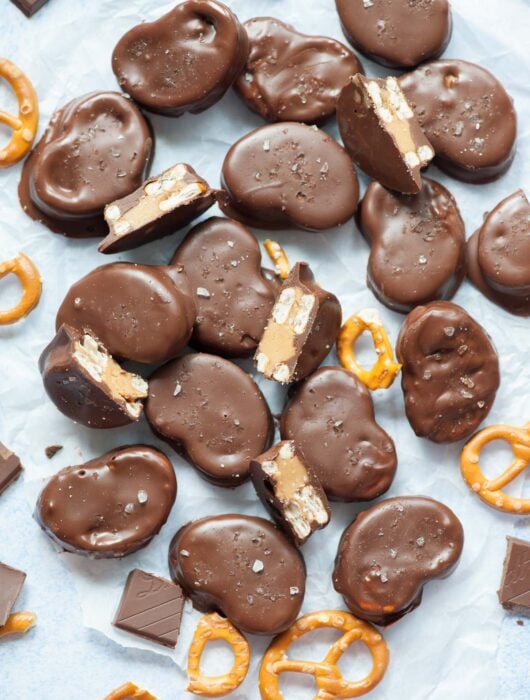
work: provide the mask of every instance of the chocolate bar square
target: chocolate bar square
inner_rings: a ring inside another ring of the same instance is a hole
[[[23,586],[26,577],[25,573],[10,567],[0,562],[0,628],[6,623]]]
[[[528,615],[530,614],[530,542],[512,537],[507,537],[508,543],[500,589],[498,593],[499,600],[504,609]]]

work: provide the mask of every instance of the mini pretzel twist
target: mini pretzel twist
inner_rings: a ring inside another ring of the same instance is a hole
[[[395,362],[393,350],[378,313],[375,309],[364,309],[348,319],[341,329],[337,341],[337,352],[339,360],[343,367],[354,374],[371,390],[390,387],[401,369],[401,365]],[[372,368],[367,370],[359,363],[356,357],[354,347],[358,338],[367,330],[371,335],[378,358]]]
[[[0,168],[7,168],[16,163],[24,157],[31,147],[37,132],[39,111],[37,96],[32,84],[22,71],[16,65],[6,58],[0,58],[0,77],[4,78],[13,89],[19,105],[19,115],[15,116],[0,110],[0,121],[12,129],[13,133],[10,141],[7,146],[0,150]]]
[[[35,308],[41,296],[42,286],[40,275],[36,267],[33,263],[30,258],[23,253],[19,253],[16,257],[0,264],[0,279],[11,273],[16,275],[19,279],[23,289],[23,294],[18,304],[6,311],[0,311],[0,325],[4,325],[14,323],[26,316]]]
[[[36,624],[36,615],[31,612],[18,612],[10,615],[5,625],[0,627],[0,638],[5,636],[17,634],[22,634],[26,632]]]
[[[313,675],[319,691],[313,700],[333,700],[337,698],[352,698],[361,696],[369,692],[381,681],[387,668],[389,655],[387,646],[382,636],[372,625],[358,619],[349,613],[331,610],[310,613],[298,619],[290,629],[273,640],[262,660],[259,679],[262,700],[282,700],[283,696],[280,690],[280,675],[286,671]],[[344,632],[343,636],[333,644],[322,662],[292,660],[286,657],[290,645],[309,632],[321,628],[334,628]],[[361,641],[368,647],[373,659],[372,669],[366,677],[358,681],[347,681],[343,677],[337,663],[348,647],[356,641]]]
[[[282,279],[287,279],[290,272],[290,265],[286,254],[284,250],[278,242],[268,239],[263,244],[265,249],[274,265],[275,273]]]
[[[484,502],[493,507],[504,512],[519,515],[530,513],[530,498],[519,498],[511,496],[501,490],[519,476],[530,464],[530,422],[523,427],[519,428],[506,425],[495,425],[487,427],[473,436],[463,448],[461,456],[461,472],[468,485]],[[514,454],[514,459],[504,472],[494,479],[487,479],[480,467],[480,453],[485,446],[495,440],[503,440],[509,444]]]
[[[134,682],[128,682],[126,683],[110,693],[104,700],[156,700],[158,699],[146,690],[139,688]]]
[[[197,626],[189,652],[187,669],[189,682],[187,690],[198,695],[210,697],[219,697],[234,691],[244,680],[248,671],[250,660],[250,648],[247,641],[231,622],[216,613],[212,613],[202,617]],[[231,646],[235,658],[232,669],[226,674],[215,676],[204,676],[200,669],[200,663],[203,651],[207,643],[214,640],[224,640]]]

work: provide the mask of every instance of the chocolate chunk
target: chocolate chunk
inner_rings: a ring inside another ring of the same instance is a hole
[[[165,646],[175,648],[179,635],[182,613],[184,605],[184,596],[181,588],[173,582],[135,568],[128,576],[122,597],[113,623],[115,627]]]
[[[370,184],[359,209],[358,222],[362,233],[371,246],[367,277],[369,286],[381,303],[396,311],[407,313],[416,306],[437,300],[453,298],[465,275],[465,227],[456,202],[450,192],[438,182],[425,178],[420,194],[409,196],[390,192],[374,181]]]
[[[391,624],[419,606],[421,602],[424,585],[432,580],[448,577],[455,568],[462,552],[464,535],[461,523],[453,511],[438,501],[425,497],[400,497],[383,500],[360,514],[345,531],[340,542],[333,577],[334,587],[344,598],[346,604],[356,617],[381,625]]]
[[[222,172],[222,185],[226,191],[220,197],[220,205],[226,215],[258,228],[273,229],[289,226],[312,231],[324,230],[343,224],[353,216],[357,205],[359,189],[357,177],[350,158],[342,147],[324,132],[316,128],[292,122],[283,122],[256,129],[232,146],[225,159]]]
[[[392,77],[379,80],[356,74],[342,90],[337,107],[338,126],[346,149],[362,170],[387,188],[406,194],[416,194],[422,190],[421,169],[427,166],[434,156],[434,150],[419,125],[396,79]]]
[[[508,170],[515,156],[516,116],[511,99],[504,88],[490,72],[477,65],[459,60],[441,60],[426,64],[400,78],[400,84],[416,114],[419,122],[436,153],[435,164],[453,177],[466,182],[483,183],[496,180]]]
[[[464,309],[451,302],[439,301],[415,308],[407,317],[401,329],[396,348],[398,359],[402,366],[402,386],[407,417],[416,435],[427,438],[437,443],[451,443],[469,437],[487,416],[492,406],[500,381],[498,356],[488,334]]]
[[[153,364],[167,361],[179,355],[190,339],[196,315],[195,303],[186,275],[178,270],[163,266],[152,266],[129,263],[114,263],[97,268],[72,285],[58,311],[56,321],[57,330],[62,324],[67,324],[81,331],[87,331],[95,335],[115,358]]]
[[[57,453],[63,449],[63,445],[52,445],[45,448],[45,454],[48,459],[52,459]]]
[[[248,38],[234,13],[225,5],[214,0],[185,0],[155,22],[144,22],[129,30],[120,40],[114,50],[112,58],[112,67],[122,89],[148,110],[172,116],[180,116],[186,112],[197,113],[204,111],[220,100],[243,69],[248,55]]]
[[[353,374],[339,367],[325,367],[317,371],[298,387],[285,407],[281,420],[281,437],[294,441],[308,466],[314,471],[330,500],[347,502],[371,500],[383,494],[390,487],[396,471],[397,459],[393,441],[375,421],[373,404],[370,392]]]
[[[172,464],[162,452],[144,445],[133,445],[116,449],[83,464],[62,469],[51,478],[41,493],[36,506],[35,517],[48,536],[67,551],[99,558],[113,558],[125,556],[147,545],[166,522],[176,497],[177,483]]]
[[[39,366],[47,394],[58,409],[70,419],[91,428],[113,428],[123,426],[139,420],[143,409],[143,399],[147,397],[148,384],[138,375],[127,372],[121,368],[104,347],[94,336],[87,332],[81,332],[65,324],[60,327],[55,337],[45,349],[40,357]]]
[[[293,441],[282,441],[251,462],[251,477],[258,496],[276,521],[290,536],[298,546],[304,544],[313,532],[326,526],[329,522],[331,515],[327,498],[318,479],[303,457]]]
[[[297,263],[284,282],[255,355],[256,368],[269,379],[273,379],[283,384],[288,384],[306,377],[316,369],[329,353],[334,344],[341,326],[342,314],[340,303],[336,296],[318,286],[307,263]]]
[[[153,148],[153,139],[148,122],[132,101],[115,92],[95,92],[75,99],[54,113],[43,136],[24,164],[19,187],[19,197],[23,209],[32,218],[45,224],[51,231],[73,237],[86,237],[104,235],[108,231],[102,215],[105,205],[130,193],[140,186],[146,175]]]
[[[298,616],[304,598],[306,574],[304,560],[299,552],[283,533],[266,520],[245,515],[229,514],[193,521],[177,532],[169,547],[169,564],[172,577],[180,584],[200,612],[218,611],[223,614],[241,631],[253,634],[275,635],[289,628]]]
[[[196,353],[187,355],[168,364],[157,370],[150,379],[148,400],[146,406],[146,416],[153,430],[180,452],[197,468],[203,477],[217,485],[230,487],[239,485],[249,477],[250,460],[262,453],[270,444],[273,428],[272,417],[264,397],[251,377],[239,367],[230,361],[204,353]]]
[[[192,229],[175,252],[171,265],[184,268],[194,291],[197,308],[197,321],[193,332],[192,343],[195,347],[226,357],[242,357],[253,354],[262,335],[278,291],[277,280],[269,278],[261,267],[261,255],[258,242],[252,233],[240,223],[229,219],[214,217]]]
[[[383,65],[397,68],[415,66],[427,60],[435,58],[442,54],[449,42],[452,31],[452,21],[449,0],[335,0],[344,33],[352,45],[371,59]]]
[[[525,615],[530,614],[530,542],[512,537],[507,537],[507,549],[504,562],[502,578],[498,598],[504,609]],[[521,620],[516,624],[524,624]]]
[[[476,287],[488,298],[511,313],[522,316],[530,316],[530,203],[526,195],[521,189],[499,203],[486,217],[482,226],[471,238],[468,242],[467,252],[468,276]]]
[[[256,112],[269,121],[293,121],[311,124],[324,122],[335,114],[337,100],[342,88],[353,74],[361,72],[362,68],[356,56],[341,43],[328,37],[307,35],[298,32],[290,25],[270,17],[256,17],[243,24],[250,40],[250,54],[243,72],[234,85],[250,109]]]
[[[19,457],[8,448],[4,444],[0,442],[0,494],[2,494],[12,483],[18,479],[23,470]]]
[[[192,167],[184,163],[180,163],[162,172],[159,176],[148,179],[141,187],[131,194],[106,206],[103,214],[111,232],[99,245],[98,250],[106,254],[129,250],[169,235],[183,228],[214,204],[215,194],[206,181],[199,177]]]
[[[9,617],[26,579],[26,574],[23,572],[10,567],[0,562],[0,627],[4,626]]]
[[[11,2],[29,18],[31,17],[46,4],[49,0],[11,0]]]

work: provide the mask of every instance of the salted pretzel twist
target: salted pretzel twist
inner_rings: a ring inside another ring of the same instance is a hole
[[[19,253],[18,255],[11,259],[0,264],[0,279],[11,273],[16,275],[19,279],[22,286],[23,292],[21,299],[15,306],[6,311],[0,311],[0,325],[5,325],[14,323],[28,315],[37,305],[41,295],[42,285],[40,275],[36,267],[29,257],[23,253]]]
[[[262,700],[282,700],[283,696],[280,690],[280,675],[285,672],[296,672],[314,676],[318,691],[314,700],[333,700],[337,698],[352,698],[361,696],[369,692],[381,681],[387,668],[389,655],[387,646],[381,634],[370,624],[355,618],[351,613],[331,610],[310,613],[298,619],[292,627],[273,641],[264,655],[260,669],[259,681]],[[309,632],[322,628],[332,628],[340,630],[344,633],[330,648],[323,662],[292,660],[286,656],[290,645]],[[368,647],[373,659],[372,669],[366,677],[358,681],[347,681],[343,677],[337,663],[350,645],[360,640]]]
[[[105,700],[127,700],[131,699],[138,700],[156,700],[158,699],[146,690],[139,688],[134,682],[127,682],[106,696]]]
[[[290,265],[286,254],[284,250],[277,241],[267,239],[263,244],[266,251],[274,265],[275,273],[282,279],[287,279],[290,272]]]
[[[26,632],[35,625],[36,619],[36,615],[31,612],[17,612],[10,615],[5,625],[0,627],[0,638],[6,636],[11,635],[22,634]]]
[[[0,122],[10,127],[13,131],[11,139],[7,145],[0,150],[0,168],[7,168],[21,160],[31,148],[37,132],[39,112],[37,96],[32,84],[23,72],[12,62],[6,58],[0,58],[0,77],[4,78],[13,89],[19,105],[19,112],[17,117],[0,109]]]
[[[189,651],[187,670],[189,683],[187,690],[198,695],[210,697],[220,697],[233,691],[243,682],[248,672],[250,660],[250,647],[244,636],[233,626],[231,622],[216,613],[212,613],[202,617],[197,626]],[[216,640],[224,640],[229,644],[234,654],[234,662],[232,668],[228,673],[217,676],[206,676],[202,674],[200,667],[202,654],[207,643]]]
[[[507,425],[492,425],[480,431],[471,438],[464,447],[461,454],[461,472],[468,485],[484,502],[493,507],[504,512],[519,515],[530,513],[530,498],[518,498],[505,493],[502,489],[520,475],[530,464],[530,422],[523,427],[514,427]],[[480,469],[480,453],[485,446],[495,440],[502,440],[508,443],[512,449],[514,455],[514,459],[504,472],[497,477],[489,480]]]
[[[375,309],[364,309],[350,317],[342,327],[337,340],[337,355],[342,366],[354,374],[371,390],[391,387],[402,366],[394,360],[393,350],[379,315]],[[378,357],[373,367],[367,370],[359,363],[355,354],[355,344],[358,338],[366,331],[371,334],[376,352]]]

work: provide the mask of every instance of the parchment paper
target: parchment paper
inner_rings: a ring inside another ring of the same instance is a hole
[[[0,645],[0,689],[4,698],[23,698],[37,688],[18,664],[34,658],[36,678],[50,656],[76,672],[44,676],[48,686],[39,685],[41,700],[62,697],[98,700],[127,677],[117,677],[116,669],[140,682],[148,678],[161,699],[186,698],[184,666],[197,615],[188,605],[176,653],[139,640],[110,626],[128,572],[136,566],[167,576],[167,546],[178,526],[194,518],[226,511],[266,515],[248,484],[232,492],[206,484],[189,465],[171,453],[179,483],[178,500],[163,531],[144,551],[120,561],[94,561],[55,552],[30,515],[43,480],[62,467],[88,460],[115,446],[144,441],[170,451],[152,435],[146,423],[115,431],[92,431],[66,420],[44,394],[36,364],[39,354],[53,334],[55,312],[69,285],[98,265],[115,259],[157,263],[168,261],[182,234],[114,258],[98,255],[95,240],[73,241],[54,235],[22,214],[16,198],[20,166],[0,173],[0,246],[2,260],[22,249],[33,258],[43,275],[44,293],[39,307],[24,323],[0,329],[0,438],[22,456],[26,469],[24,486],[16,485],[0,504],[0,525],[8,541],[0,549],[11,554],[10,564],[27,564],[33,571],[31,600],[35,605],[74,583],[80,599],[82,623],[124,647],[148,650],[148,656],[126,653],[97,635],[86,635],[78,642],[80,618],[61,620],[74,644],[59,651],[50,640],[38,649],[28,640],[28,654]],[[414,436],[405,418],[399,380],[390,390],[374,394],[378,420],[395,439],[399,460],[398,474],[388,495],[423,494],[435,497],[454,509],[464,524],[466,539],[461,565],[449,579],[427,585],[421,607],[384,632],[392,653],[388,674],[372,696],[381,700],[528,698],[528,655],[511,664],[513,648],[530,647],[528,629],[517,625],[513,616],[505,616],[496,599],[505,545],[515,520],[483,506],[467,489],[460,476],[458,462],[460,446],[435,446]],[[94,90],[117,89],[110,65],[111,50],[122,33],[143,19],[155,19],[175,4],[150,0],[53,0],[29,22],[6,0],[0,0],[0,53],[17,62],[33,80],[40,98],[41,134],[53,111],[72,98]],[[518,156],[510,172],[497,183],[484,186],[464,185],[431,168],[428,174],[446,185],[457,198],[470,236],[486,212],[519,187],[528,185],[530,92],[526,83],[530,68],[527,45],[530,22],[530,5],[523,0],[453,0],[455,30],[445,56],[475,61],[492,70],[513,96],[519,116]],[[153,174],[179,161],[187,161],[215,186],[226,150],[238,138],[263,122],[230,93],[216,107],[201,115],[175,119],[152,117],[157,143]],[[380,306],[364,284],[368,249],[352,223],[324,235],[287,231],[277,234],[292,260],[308,259],[322,285],[339,295],[346,315],[369,305],[378,308],[394,341],[404,318]],[[514,317],[491,304],[466,282],[455,297],[490,333],[501,355],[502,385],[488,421],[521,424],[529,420],[527,398],[530,385],[528,321]],[[330,578],[339,535],[363,506],[333,505],[333,524],[313,537],[303,550],[308,569],[308,583],[303,612],[343,606]],[[241,19],[271,14],[295,25],[299,30],[343,39],[333,0],[227,0]],[[246,682],[232,698],[258,698],[256,669],[267,639],[253,639],[253,664]],[[294,678],[283,684],[286,699],[312,698],[311,683]],[[343,665],[354,676],[367,668],[366,654],[348,654]],[[280,409],[285,392],[259,380],[275,411]],[[313,642],[302,649],[305,657],[322,658],[328,645]],[[16,298],[17,284],[4,281],[1,306]],[[209,656],[209,669],[216,671],[230,657],[221,652]],[[57,443],[65,447],[51,462],[44,457],[44,447]],[[385,71],[363,58],[368,75],[383,75]],[[93,660],[104,644],[108,669]],[[518,534],[529,536],[525,520],[519,520]],[[159,654],[169,656],[176,664],[157,663]],[[12,108],[7,91],[1,89],[2,104]],[[497,469],[502,468],[508,452],[500,450]],[[525,484],[522,478],[514,490],[520,494]],[[22,489],[30,507],[20,505]],[[325,128],[337,137],[333,123]],[[55,565],[58,556],[66,568]],[[5,502],[18,505],[9,511]]]

